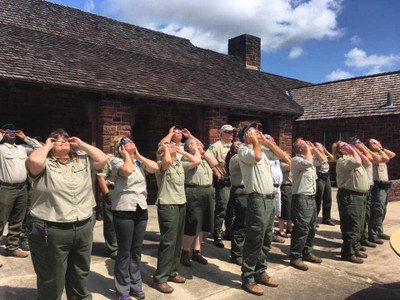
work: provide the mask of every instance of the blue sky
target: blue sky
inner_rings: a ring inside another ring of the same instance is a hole
[[[227,42],[229,38],[245,33],[256,35],[262,38],[262,67],[263,71],[316,83],[392,71],[400,71],[400,1],[396,0],[217,0],[163,0],[53,0],[51,1],[140,26],[187,38],[196,46],[227,54]]]

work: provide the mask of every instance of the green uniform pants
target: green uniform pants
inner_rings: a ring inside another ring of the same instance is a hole
[[[337,198],[340,220],[340,225],[342,236],[343,242],[341,252],[341,257],[344,259],[354,256],[359,247],[359,242],[361,238],[362,230],[364,222],[364,217],[363,212],[365,212],[365,205],[366,201],[367,193],[363,194],[354,192],[344,189],[339,188],[337,194]]]
[[[215,214],[214,227],[215,225],[214,234],[214,239],[222,239],[222,227],[225,220],[225,229],[226,235],[232,235],[232,228],[234,216],[233,209],[233,205],[230,205],[229,208],[230,210],[228,212],[228,207],[230,192],[231,187],[226,186],[218,182],[215,187],[216,191],[215,204]]]
[[[160,204],[157,206],[158,212],[158,219],[160,231],[160,242],[158,252],[157,268],[153,276],[154,283],[166,283],[169,277],[175,277],[178,273],[178,265],[179,265],[182,248],[186,208],[186,204],[180,205],[172,205]]]
[[[20,188],[4,186],[0,186],[0,235],[2,237],[5,226],[8,220],[8,229],[7,242],[6,246],[8,250],[12,251],[19,248],[19,242],[26,210],[28,194],[27,191],[27,187]]]
[[[60,300],[65,286],[66,292],[68,299],[92,299],[92,296],[87,289],[87,285],[90,268],[91,255],[93,238],[93,224],[95,220],[94,216],[86,220],[72,223],[66,223],[48,222],[29,216],[27,222],[28,236],[33,265],[37,276],[38,300]],[[46,223],[48,228],[47,239],[46,236]]]
[[[240,187],[232,186],[230,193],[230,201],[232,201],[234,208],[235,217],[233,225],[233,237],[231,243],[231,260],[237,260],[242,258],[243,248],[244,243],[246,235],[246,224],[245,220],[246,214],[247,200],[250,194],[245,194],[245,190],[244,187]]]
[[[316,182],[316,193],[315,198],[317,209],[317,217],[321,209],[321,205],[322,207],[322,222],[330,221],[331,219],[332,194],[331,185],[330,179],[328,174],[324,175],[328,177],[324,178],[319,176]]]
[[[110,254],[118,250],[117,239],[114,225],[113,220],[113,214],[111,208],[111,200],[109,192],[108,194],[103,195],[103,235],[105,240],[106,246],[109,255]]]
[[[385,218],[386,214],[387,207],[388,201],[388,189],[378,187],[378,186],[374,185],[372,189],[371,208],[370,222],[369,231],[369,237],[372,238],[384,233],[383,226],[383,222]]]
[[[19,243],[21,247],[26,246],[29,244],[28,240],[26,224],[30,209],[32,196],[32,188],[28,187],[27,195],[28,193],[27,202],[25,216],[22,224],[21,233]]]
[[[248,196],[245,221],[246,223],[246,236],[243,248],[242,278],[242,282],[246,284],[255,281],[255,277],[261,277],[266,274],[267,264],[266,258],[271,248],[272,235],[275,212],[273,197],[273,195],[265,195],[253,193]]]
[[[291,259],[295,259],[302,258],[304,255],[311,254],[313,247],[314,240],[315,234],[315,229],[317,214],[316,210],[315,195],[304,195],[296,194],[292,196],[292,209],[291,213],[293,225],[292,233],[291,237],[290,256]]]
[[[364,209],[364,214],[363,212],[364,218],[364,219],[361,237],[360,242],[364,242],[368,241],[369,236],[368,231],[369,226],[370,228],[370,210],[372,194],[371,195],[372,186],[371,188],[367,193]]]

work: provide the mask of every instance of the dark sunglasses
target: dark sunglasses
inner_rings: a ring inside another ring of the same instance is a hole
[[[223,131],[226,133],[230,135],[233,135],[234,133],[234,131]]]
[[[54,137],[53,140],[55,142],[68,142],[68,138],[63,136],[61,137]]]
[[[120,140],[120,145],[125,145],[130,143],[134,143],[128,138],[124,137]]]
[[[15,135],[16,131],[17,130],[13,130],[7,129],[3,132],[6,134],[13,134],[14,133]]]

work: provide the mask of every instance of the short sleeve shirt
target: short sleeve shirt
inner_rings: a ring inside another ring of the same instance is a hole
[[[354,158],[349,156],[344,155],[338,159],[336,163],[336,177],[338,188],[346,189],[357,192],[364,193],[368,191],[370,186],[369,184],[368,175],[366,170],[364,166],[356,167],[356,164]]]
[[[293,184],[292,183],[292,175],[290,169],[290,165],[284,162],[281,162],[280,165],[283,175],[283,179],[282,184],[289,185]]]
[[[238,154],[236,154],[232,156],[229,163],[229,167],[230,179],[232,186],[236,186],[244,185],[241,171],[240,166]]]
[[[108,154],[108,159],[106,164],[101,170],[97,171],[97,176],[103,178],[106,182],[107,185],[114,185],[115,179],[115,178],[112,174],[112,172],[111,159],[115,156],[111,154]]]
[[[207,161],[206,161],[203,157],[200,164],[196,167],[189,170],[187,166],[189,163],[188,159],[184,157],[182,159],[182,163],[184,167],[185,173],[185,184],[200,186],[211,186],[212,184],[213,179],[212,175],[213,175],[212,171]]]
[[[30,212],[32,216],[43,220],[63,223],[74,222],[88,219],[92,214],[92,209],[96,204],[92,188],[92,183],[90,161],[88,155],[80,155],[75,158],[69,159],[66,163],[62,163],[55,158],[47,157],[45,164],[45,168],[43,172],[37,176],[31,178],[33,181],[32,203]]]
[[[314,165],[310,162],[302,155],[297,154],[292,160],[291,164],[291,168],[293,183],[292,191],[293,195],[297,194],[302,195],[306,195],[310,196],[316,194],[316,171]]]
[[[267,149],[263,147],[261,149],[261,160],[257,162],[255,158],[254,151],[252,145],[246,144],[240,148],[238,153],[239,161],[245,187],[245,191],[248,193],[271,194],[273,193],[273,181],[271,169],[268,156],[272,157],[271,153]]]
[[[209,146],[207,152],[210,154],[217,160],[218,164],[216,167],[220,173],[224,176],[227,176],[227,172],[225,166],[225,160],[226,156],[230,149],[231,145],[231,143],[226,143],[222,140],[220,140],[215,143]]]
[[[377,164],[374,164],[373,167],[373,180],[376,181],[388,181],[389,179],[387,167],[387,164],[385,163],[381,163]]]
[[[158,162],[159,167],[159,171],[156,172],[156,177],[158,189],[157,199],[156,204],[170,204],[186,204],[186,199],[184,187],[185,176],[184,173],[184,168],[181,161],[175,160],[169,168],[165,171],[161,172],[161,161]]]
[[[322,161],[315,158],[314,158],[313,162],[315,167],[316,167],[316,171],[320,173],[328,173],[329,171],[329,165],[328,161]]]
[[[134,168],[132,174],[127,177],[119,175],[119,170],[124,164],[124,160],[121,158],[113,156],[110,161],[112,172],[112,176],[114,179],[114,188],[110,192],[111,201],[112,205],[111,209],[115,211],[136,211],[138,204],[143,210],[147,208],[147,189],[144,165],[138,160],[133,160]]]

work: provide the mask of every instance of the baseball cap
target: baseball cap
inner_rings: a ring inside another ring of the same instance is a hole
[[[244,142],[244,137],[247,131],[251,128],[252,128],[256,129],[257,127],[257,123],[254,122],[249,125],[247,125],[247,124],[242,127],[239,132],[238,136],[241,142]]]
[[[221,133],[227,131],[232,131],[236,129],[232,126],[228,124],[226,124],[222,126],[219,131]]]
[[[2,127],[3,130],[15,130],[15,125],[13,124],[4,124]]]

